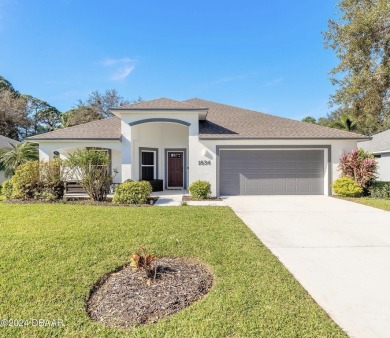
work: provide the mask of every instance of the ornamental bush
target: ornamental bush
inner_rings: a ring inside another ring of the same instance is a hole
[[[13,190],[13,182],[11,178],[10,180],[3,182],[2,189],[2,194],[8,199],[12,198]]]
[[[341,156],[340,161],[339,168],[341,171],[341,176],[349,177],[355,181],[363,190],[366,194],[369,186],[375,178],[377,170],[377,163],[374,157],[371,153],[367,152],[362,149],[354,149],[351,153]]]
[[[369,190],[371,197],[375,198],[384,199],[390,199],[390,182],[379,181],[375,181],[370,187]]]
[[[145,204],[150,196],[152,192],[152,188],[151,184],[147,181],[142,181],[138,182],[133,181],[129,182],[125,182],[121,184],[115,189],[115,193],[113,199],[113,203],[126,204]]]
[[[363,191],[363,189],[351,178],[347,177],[343,177],[333,181],[335,182],[331,185],[335,193],[340,196],[347,197],[358,197],[362,195]]]
[[[210,196],[211,192],[211,184],[207,181],[197,180],[192,183],[189,187],[189,191],[190,191],[192,197],[196,199],[206,199]]]

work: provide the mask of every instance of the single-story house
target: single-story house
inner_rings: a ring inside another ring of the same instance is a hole
[[[12,146],[10,145],[15,145],[19,143],[18,141],[11,139],[2,135],[0,135],[0,148],[1,150],[10,148]],[[0,185],[5,181],[9,178],[7,178],[5,176],[4,171],[0,169]]]
[[[92,147],[105,149],[111,155],[111,169],[118,171],[113,182],[120,183],[127,179],[140,180],[162,179],[165,189],[184,189],[197,179],[206,180],[211,183],[213,195],[316,195],[331,195],[330,185],[339,175],[338,171],[339,157],[357,147],[357,142],[370,138],[354,133],[325,127],[195,98],[183,102],[164,98],[112,108],[113,117],[30,137],[29,140],[39,143],[40,160],[49,160],[56,156],[65,158],[77,148]]]
[[[358,146],[361,148],[374,154],[379,166],[378,171],[379,180],[384,181],[390,181],[390,129],[383,132],[377,134],[373,136],[371,140],[362,142],[359,142]]]

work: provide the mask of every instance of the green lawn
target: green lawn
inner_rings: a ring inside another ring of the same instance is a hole
[[[390,200],[384,199],[377,199],[365,197],[360,197],[362,198],[343,198],[346,199],[346,200],[358,203],[377,208],[382,209],[388,211],[390,211]]]
[[[65,325],[60,328],[0,327],[0,337],[34,336],[99,337],[312,337],[346,337],[343,332],[312,299],[292,276],[270,252],[227,207],[164,207],[136,208],[38,204],[30,205],[13,205],[0,203],[0,318],[31,319],[62,319]],[[104,274],[125,263],[129,257],[140,245],[144,245],[153,253],[159,256],[195,256],[209,265],[216,275],[216,283],[212,290],[205,298],[171,317],[154,324],[126,330],[108,328],[90,321],[85,312],[85,301],[92,285]]]

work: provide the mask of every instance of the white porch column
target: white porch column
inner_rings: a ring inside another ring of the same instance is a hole
[[[122,165],[122,182],[126,180],[127,179],[132,179],[132,143],[131,126],[127,123],[123,121],[121,121],[121,129],[122,139],[121,143]]]
[[[199,127],[197,117],[191,121],[191,124],[189,127],[189,132],[188,155],[188,183],[187,181],[188,186],[195,180],[199,179],[198,171],[198,167],[199,135]]]

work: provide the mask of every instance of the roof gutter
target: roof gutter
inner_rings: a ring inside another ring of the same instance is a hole
[[[332,137],[321,137],[317,138],[313,137],[205,137],[199,136],[199,139],[204,140],[370,140],[373,138],[371,137],[365,136],[352,138],[348,137],[338,137],[340,138]]]
[[[37,141],[121,141],[121,137],[119,138],[26,138],[25,140],[32,142]]]

